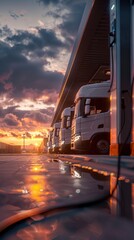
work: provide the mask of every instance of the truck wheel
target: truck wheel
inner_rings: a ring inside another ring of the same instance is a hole
[[[104,138],[105,139],[100,138],[98,139],[96,139],[94,145],[94,149],[96,153],[101,154],[105,154],[103,155],[109,154],[109,141],[108,140]]]

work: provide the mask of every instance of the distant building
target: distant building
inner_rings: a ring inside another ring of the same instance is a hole
[[[8,144],[1,142],[0,143],[0,153],[21,153],[21,146],[19,145],[14,145]]]

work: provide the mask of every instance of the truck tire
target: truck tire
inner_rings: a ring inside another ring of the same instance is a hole
[[[95,153],[103,155],[108,155],[109,153],[109,140],[106,138],[104,137],[103,139],[100,135],[100,137],[96,138],[94,141],[93,145]]]

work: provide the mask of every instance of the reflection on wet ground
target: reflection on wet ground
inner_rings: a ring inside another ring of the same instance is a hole
[[[125,239],[133,240],[134,236],[133,223],[129,222],[124,219],[118,219],[103,212],[98,211],[88,208],[83,208],[85,209],[70,210],[66,212],[61,213],[57,213],[53,215],[46,218],[46,217],[39,219],[30,219],[24,223],[12,228],[12,229],[0,238],[3,240],[64,240],[74,239],[83,240],[109,240],[107,239],[116,240],[127,240]]]
[[[55,162],[47,161],[46,158],[44,162],[44,157],[33,157],[29,157],[29,159],[25,159],[25,162],[19,164],[13,161],[8,163],[3,170],[5,173],[3,176],[4,179],[0,181],[0,192],[1,190],[0,204],[1,206],[10,205],[18,210],[24,210],[29,209],[43,205],[51,204],[55,204],[56,200],[57,202],[72,201],[73,199],[78,200],[91,200],[97,197],[103,192],[108,195],[109,189],[109,182],[107,178],[107,181],[102,180],[104,186],[101,186],[101,182],[99,179],[97,184],[97,180],[92,177],[89,173],[83,171],[82,176],[78,177],[78,170],[73,170],[74,174],[73,175],[69,174],[71,173],[70,167],[60,161],[59,163]],[[17,169],[18,170],[14,171],[13,165],[17,165]],[[6,173],[8,169],[8,174]],[[9,167],[10,169],[10,174],[9,171]]]
[[[46,166],[49,164],[42,163],[39,156],[31,156],[24,158],[24,157],[20,160],[18,156],[18,160],[10,162],[10,161],[5,166],[4,164],[2,169],[1,167],[0,190],[0,206],[6,206],[11,209],[18,210],[24,210],[33,208],[42,205],[46,204],[48,200],[51,201],[56,197],[56,194],[50,185],[48,180],[49,174],[47,169],[46,171]],[[7,212],[5,212],[6,218],[7,216]]]
[[[26,210],[44,206],[48,207],[62,204],[75,203],[86,201],[94,201],[108,195],[110,191],[110,175],[105,172],[98,172],[96,169],[92,170],[88,167],[81,168],[78,163],[71,167],[71,164],[67,164],[60,161],[50,159],[46,156],[18,156],[12,157],[1,156],[0,163],[0,172],[1,176],[0,181],[0,209],[1,213],[0,218],[2,220],[10,216],[23,211]],[[84,228],[89,228],[91,236],[93,231],[96,237],[95,239],[99,239],[96,234],[101,235],[104,230],[104,226],[99,225],[97,218],[97,214],[105,213],[117,215],[117,195],[115,194],[114,198],[97,205],[95,213],[94,219],[96,225],[92,226],[91,219],[87,214],[89,209],[84,210],[70,211],[61,214],[57,213],[56,216],[49,216],[47,220],[41,215],[30,219],[24,224],[20,226],[17,232],[11,231],[9,236],[0,238],[4,240],[31,239],[53,239],[58,240],[63,239],[64,234],[64,239],[74,239],[75,236],[78,239],[89,239],[87,235],[83,238]],[[67,235],[74,232],[75,233],[72,238]],[[82,235],[78,235],[78,229]],[[103,216],[99,215],[100,219]],[[114,183],[112,187],[114,187]]]

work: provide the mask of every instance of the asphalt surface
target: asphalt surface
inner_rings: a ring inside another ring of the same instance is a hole
[[[18,155],[6,156],[2,155],[4,156],[0,156],[0,216],[0,220],[2,220],[21,211],[30,209],[42,206],[53,205],[61,203],[66,202],[92,200],[100,197],[100,193],[108,194],[109,190],[109,182],[104,181],[104,190],[98,189],[97,181],[90,176],[90,174],[85,173],[86,178],[80,178],[72,176],[70,172],[69,166],[61,163],[53,162],[51,160],[48,156],[42,155]]]

